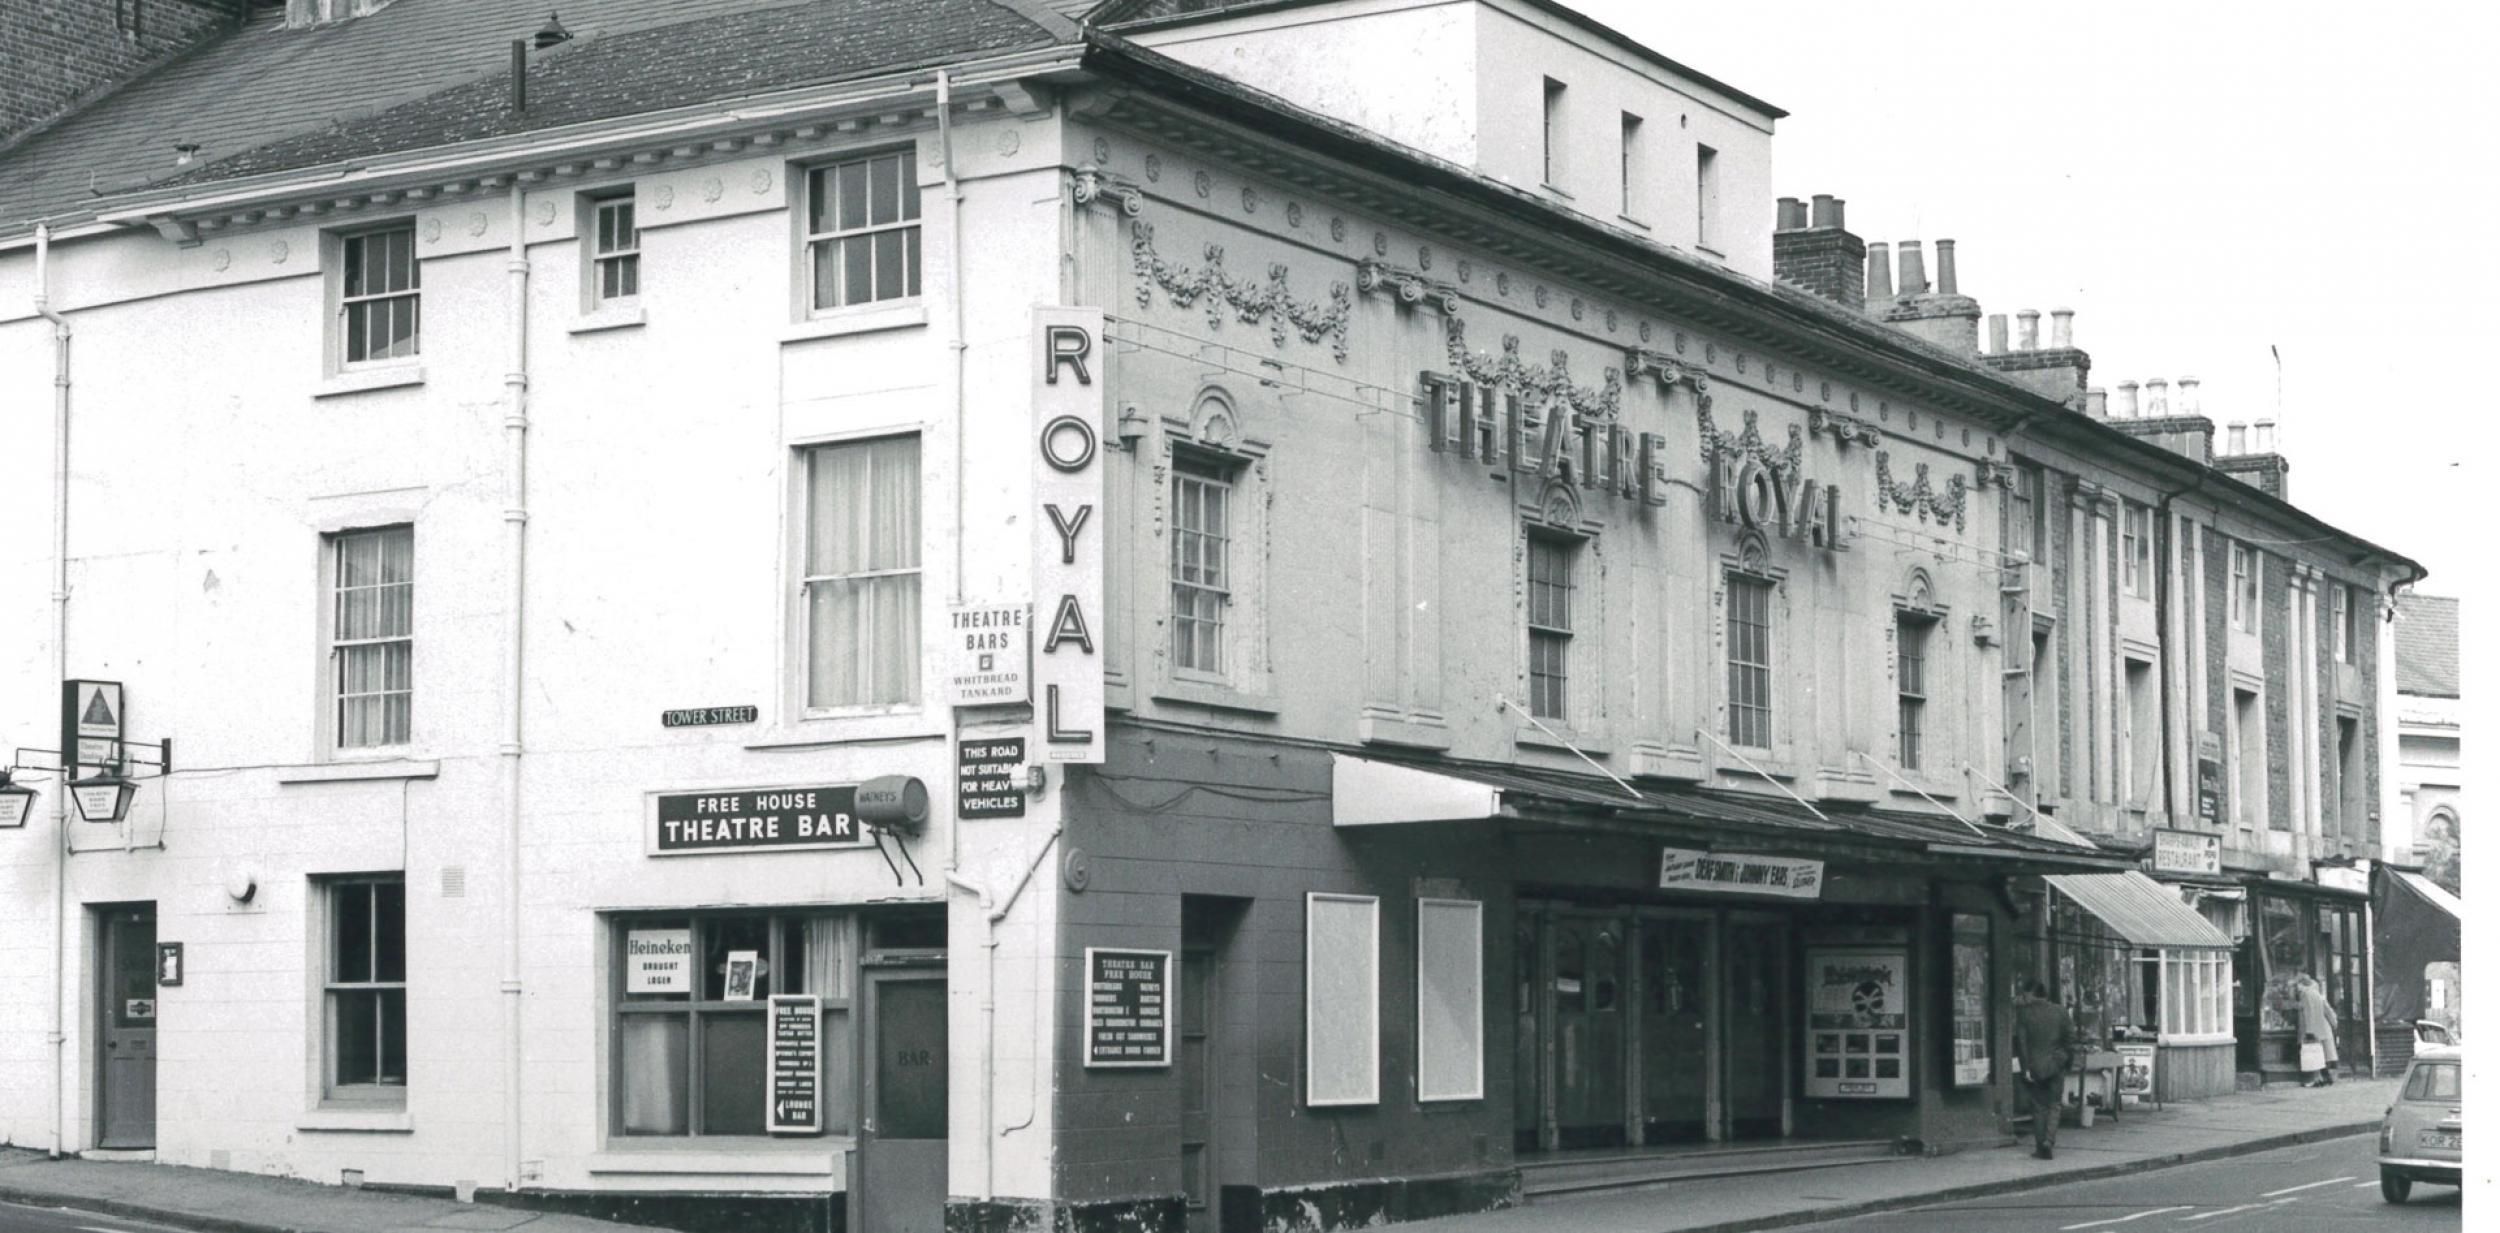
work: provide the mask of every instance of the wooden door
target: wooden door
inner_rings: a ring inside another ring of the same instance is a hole
[[[943,1233],[948,1171],[948,1070],[946,981],[942,971],[876,972],[866,976],[865,1100],[858,1138],[859,1191],[855,1201],[866,1228],[886,1233]]]
[[[1727,921],[1721,997],[1724,1010],[1724,1097],[1727,1134],[1734,1138],[1780,1137],[1788,1133],[1788,1098],[1792,1032],[1788,993],[1788,930],[1778,917],[1731,914]]]
[[[103,1003],[100,1009],[102,1071],[100,1087],[98,1146],[110,1149],[143,1149],[155,1146],[157,989],[155,979],[155,914],[152,906],[110,909],[102,916],[100,938]]]

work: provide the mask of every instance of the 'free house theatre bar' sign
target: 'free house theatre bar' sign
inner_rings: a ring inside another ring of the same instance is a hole
[[[669,855],[860,846],[868,841],[856,809],[856,785],[718,791],[658,795],[648,838],[650,855]]]
[[[1161,1067],[1171,1065],[1172,1022],[1170,1016],[1171,951],[1086,948],[1085,960],[1088,988],[1085,1065],[1090,1068],[1115,1067]]]

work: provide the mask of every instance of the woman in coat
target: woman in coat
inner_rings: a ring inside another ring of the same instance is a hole
[[[2315,977],[2304,974],[2298,980],[2298,1001],[2301,1038],[2303,1042],[2317,1042],[2321,1047],[2324,1065],[2303,1085],[2309,1088],[2334,1083],[2333,1071],[2339,1060],[2335,1012]]]

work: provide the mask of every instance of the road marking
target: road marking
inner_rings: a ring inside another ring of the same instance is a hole
[[[2267,1205],[2255,1204],[2248,1204],[2205,1212],[2181,1218],[2183,1222],[2194,1222],[2256,1209]]]
[[[2059,1233],[2074,1233],[2074,1231],[2130,1222],[2148,1217],[2172,1212],[2192,1210],[2192,1205],[2183,1205],[2144,1211],[2121,1217],[2096,1220],[2062,1227]]]
[[[2261,1197],[2269,1198],[2332,1185],[2353,1180],[2350,1175],[2264,1193]]]
[[[2355,1185],[2353,1188],[2358,1189],[2370,1189],[2379,1185],[2381,1183],[2371,1182],[2362,1182]]]

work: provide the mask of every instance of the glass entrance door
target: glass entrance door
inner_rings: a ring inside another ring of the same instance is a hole
[[[1710,1137],[1709,1065],[1713,978],[1711,922],[1707,916],[1641,919],[1640,921],[1640,1010],[1638,1031],[1641,1072],[1643,1141],[1649,1144],[1700,1141]]]
[[[1626,1142],[1623,926],[1617,919],[1560,914],[1553,919],[1553,1073],[1557,1146],[1566,1149],[1618,1146]]]

